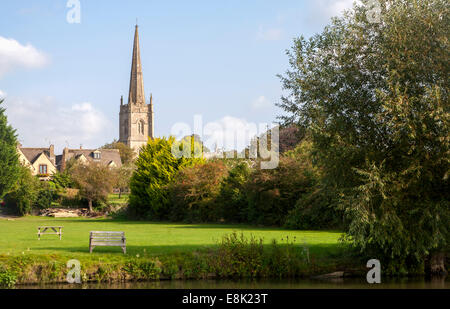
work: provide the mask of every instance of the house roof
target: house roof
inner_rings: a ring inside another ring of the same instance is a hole
[[[67,152],[66,161],[67,161],[73,158],[77,159],[83,156],[90,162],[99,162],[105,165],[109,165],[113,161],[118,168],[122,166],[121,158],[120,157],[120,153],[118,149],[68,149]],[[94,152],[100,152],[100,159],[94,159]],[[57,156],[56,159],[59,166],[62,160],[62,156]]]
[[[30,163],[32,164],[38,159],[41,154],[44,154],[50,161],[54,163],[54,162],[50,157],[50,152],[49,148],[22,148],[21,146],[20,150]]]

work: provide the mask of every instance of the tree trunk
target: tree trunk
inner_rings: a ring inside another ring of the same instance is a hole
[[[92,200],[87,201],[89,202],[89,211],[92,215],[93,211],[93,205],[92,207],[93,203]]]
[[[432,252],[430,256],[430,274],[433,275],[446,275],[447,271],[445,267],[445,253],[443,252]]]

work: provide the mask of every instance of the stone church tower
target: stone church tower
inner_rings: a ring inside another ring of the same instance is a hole
[[[138,31],[138,26],[136,25],[134,40],[131,71],[128,104],[123,105],[123,95],[121,98],[119,119],[120,125],[119,141],[127,145],[132,148],[137,152],[139,151],[140,147],[147,144],[148,139],[154,137],[153,112],[153,101],[151,95],[149,105],[145,101],[143,75],[140,55],[140,51]]]

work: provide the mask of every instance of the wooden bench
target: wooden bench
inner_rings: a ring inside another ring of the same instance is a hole
[[[62,237],[62,230],[63,226],[40,226],[39,228],[38,226],[38,231],[37,236],[38,234],[38,240],[40,240],[41,235],[50,235],[48,234],[55,235],[59,235],[60,241]],[[51,230],[51,232],[46,232],[49,230]]]
[[[126,254],[126,240],[124,232],[106,231],[90,231],[89,250],[91,254],[93,250],[96,246],[120,246],[122,249],[124,254]]]

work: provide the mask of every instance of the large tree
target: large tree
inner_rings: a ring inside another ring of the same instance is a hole
[[[449,250],[450,228],[449,145],[449,75],[450,57],[449,52],[450,16],[448,0],[380,0],[381,8],[380,14],[365,1],[325,28],[323,32],[307,40],[302,37],[295,40],[293,48],[288,53],[291,69],[281,77],[284,88],[290,92],[289,96],[283,97],[280,106],[287,112],[282,118],[285,123],[298,123],[311,129],[314,146],[314,160],[322,168],[328,192],[334,192],[350,219],[348,236],[367,253],[380,258],[387,272],[423,271],[424,260],[431,257],[433,272],[444,271],[445,252]]]
[[[76,184],[80,191],[79,192],[80,196],[88,201],[88,206],[91,213],[93,212],[93,202],[106,202],[109,194],[112,193],[114,180],[114,172],[110,168],[99,163],[91,162],[93,163],[87,164],[79,163],[74,165],[71,170],[71,177]]]
[[[10,191],[17,181],[19,177],[20,169],[17,151],[17,140],[15,130],[8,124],[7,117],[5,114],[5,109],[1,107],[1,104],[3,104],[3,100],[0,100],[0,199],[1,199]]]
[[[129,206],[132,214],[137,217],[141,218],[162,219],[167,219],[168,211],[168,207],[170,202],[169,191],[169,186],[180,169],[196,162],[202,162],[202,158],[191,158],[194,154],[192,150],[186,149],[186,144],[181,142],[176,142],[175,138],[171,137],[169,139],[161,138],[149,139],[148,144],[142,147],[140,154],[136,162],[136,169],[131,177],[130,186],[131,191],[129,199]]]

